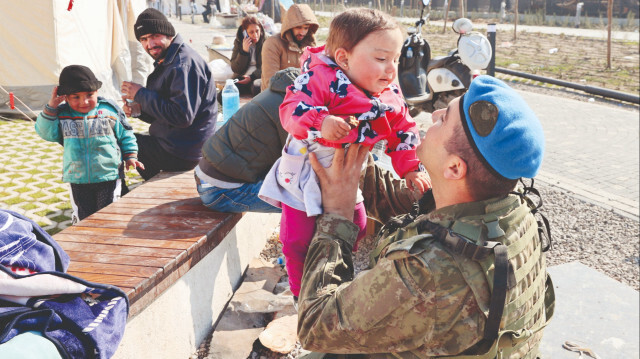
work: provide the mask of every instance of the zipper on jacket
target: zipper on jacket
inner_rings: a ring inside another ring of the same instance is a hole
[[[91,178],[91,172],[90,168],[91,166],[89,148],[90,148],[89,143],[89,136],[88,121],[87,119],[88,115],[87,113],[84,117],[83,115],[85,142],[84,140],[85,146],[85,154],[86,160],[85,162],[87,166],[86,170],[88,183],[92,183]]]

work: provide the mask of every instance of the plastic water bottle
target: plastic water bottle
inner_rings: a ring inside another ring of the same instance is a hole
[[[408,47],[406,53],[406,58],[412,58],[413,56],[413,51],[411,47]]]
[[[224,87],[222,91],[223,122],[223,124],[227,122],[231,117],[239,108],[239,90],[235,85],[233,79],[227,79]]]

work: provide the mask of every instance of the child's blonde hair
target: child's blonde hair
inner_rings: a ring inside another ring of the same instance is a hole
[[[329,32],[325,47],[326,54],[333,59],[336,49],[343,48],[349,52],[363,39],[368,35],[377,31],[399,29],[399,26],[393,17],[378,10],[365,8],[355,8],[343,12],[333,19],[330,25]]]

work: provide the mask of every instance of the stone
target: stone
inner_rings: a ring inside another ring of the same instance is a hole
[[[297,321],[298,317],[297,313],[292,304],[282,311],[278,312],[274,318],[274,320],[269,323],[264,331],[259,335],[259,339],[262,345],[275,352],[285,354],[291,352],[295,347],[297,340]]]
[[[594,269],[576,261],[547,268],[554,284],[556,300],[554,315],[550,323],[545,329],[540,349],[540,357],[558,359],[575,359],[577,354],[562,348],[562,344],[569,341],[590,349],[602,358],[638,358],[639,346],[638,339],[640,332],[638,324],[640,321],[638,304],[639,296],[636,290],[609,277]]]

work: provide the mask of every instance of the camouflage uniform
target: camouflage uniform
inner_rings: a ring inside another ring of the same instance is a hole
[[[494,259],[492,255],[480,261],[469,259],[453,251],[429,233],[420,233],[420,223],[426,220],[440,225],[478,243],[485,243],[488,239],[508,245],[510,264],[514,270],[516,282],[508,289],[501,329],[538,329],[545,321],[544,305],[546,268],[535,219],[525,201],[519,195],[510,195],[504,198],[454,205],[422,215],[404,227],[393,231],[383,230],[372,268],[354,277],[351,249],[359,228],[341,216],[327,214],[319,217],[315,236],[310,246],[306,260],[299,303],[298,336],[304,349],[344,354],[363,353],[367,355],[331,355],[325,357],[374,358],[429,358],[447,355],[484,353],[477,344],[482,338],[490,302]],[[523,340],[510,354],[511,348],[503,353],[512,358],[535,357],[542,330]]]

